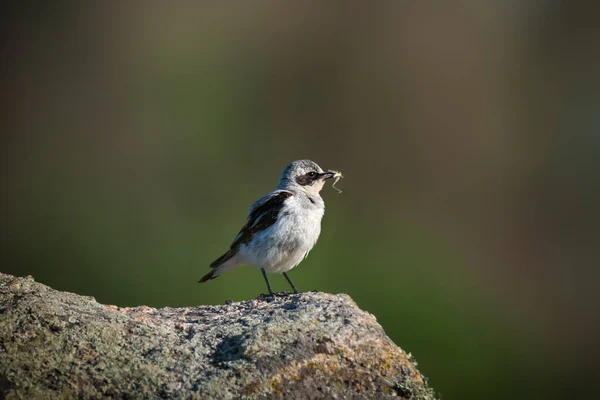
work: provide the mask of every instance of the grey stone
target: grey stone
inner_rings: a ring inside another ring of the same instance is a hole
[[[434,395],[415,366],[414,360],[388,338],[374,316],[361,310],[348,296],[314,292],[237,302],[225,305],[157,309],[144,306],[127,308],[99,304],[93,298],[54,290],[27,277],[19,278],[0,273],[0,398],[196,398],[201,399],[264,398],[315,399],[319,398],[358,399],[385,398],[434,399]]]

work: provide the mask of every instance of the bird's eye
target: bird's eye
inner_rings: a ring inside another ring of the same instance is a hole
[[[315,178],[317,175],[317,173],[313,171],[310,171],[308,174],[309,177],[311,178]]]

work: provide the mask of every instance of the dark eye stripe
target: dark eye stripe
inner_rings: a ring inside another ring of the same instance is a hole
[[[296,178],[296,182],[302,186],[310,185],[311,184],[315,181],[318,176],[314,171],[312,171],[304,175],[299,176]]]

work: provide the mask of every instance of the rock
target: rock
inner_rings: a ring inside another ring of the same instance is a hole
[[[54,290],[27,277],[19,278],[0,273],[0,398],[196,398],[218,399],[241,398],[281,398],[298,399],[315,398],[362,399],[379,398],[434,399],[434,395],[415,366],[414,360],[388,338],[374,316],[361,310],[348,296],[323,293],[305,293],[272,298],[260,298],[228,305],[157,309],[144,306],[127,308],[98,304],[94,298]]]

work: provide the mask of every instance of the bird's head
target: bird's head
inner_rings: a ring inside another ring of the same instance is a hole
[[[278,188],[283,189],[299,189],[304,191],[308,194],[318,194],[324,186],[325,180],[332,178],[335,174],[331,172],[324,172],[320,166],[311,160],[298,160],[287,165],[284,170],[279,179]]]

